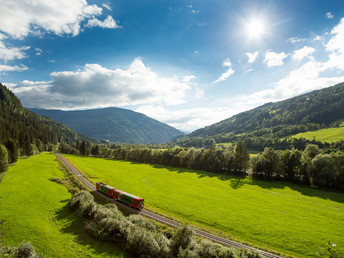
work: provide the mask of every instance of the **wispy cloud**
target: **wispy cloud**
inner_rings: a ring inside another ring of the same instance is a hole
[[[248,63],[251,64],[255,61],[258,56],[259,52],[257,51],[252,53],[248,52],[246,54],[248,58]]]
[[[293,38],[289,38],[288,41],[289,42],[291,42],[293,44],[305,41],[305,39],[303,39],[296,37],[291,37]]]
[[[331,12],[327,12],[326,15],[327,18],[329,19],[333,19],[334,17],[334,16]]]
[[[39,48],[35,48],[36,54],[37,55],[41,55],[43,52],[43,50]]]
[[[0,63],[0,72],[7,72],[11,71],[11,72],[16,71],[20,71],[29,70],[27,69],[29,68],[24,65],[19,65],[21,66],[15,65],[16,66],[5,65],[1,65]]]
[[[223,67],[228,67],[228,69],[223,73],[221,75],[218,79],[213,82],[216,83],[227,80],[231,75],[235,72],[231,66],[232,66],[231,61],[230,63],[230,59],[226,59],[223,63]]]
[[[270,50],[267,50],[265,54],[265,58],[263,62],[267,64],[268,67],[282,66],[284,64],[283,60],[288,57],[289,54],[284,53],[286,52],[277,53]]]

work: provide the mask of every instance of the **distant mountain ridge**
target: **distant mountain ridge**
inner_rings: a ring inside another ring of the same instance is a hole
[[[129,110],[120,108],[112,107],[108,108],[73,111],[52,110],[36,109],[30,109],[35,113],[43,115],[62,123],[74,130],[89,137],[99,140],[108,140],[112,142],[127,143],[138,143],[142,144],[159,143],[165,143],[176,137],[184,134],[184,133],[168,125],[153,119],[143,114]]]
[[[293,134],[302,132],[331,126],[337,121],[344,120],[344,82],[334,86],[318,90],[282,101],[271,103],[267,103],[254,109],[240,113],[217,123],[195,131],[182,138],[177,140],[177,143],[181,143],[198,138],[211,138],[218,142],[229,142],[239,139],[243,140],[248,137],[284,137]]]

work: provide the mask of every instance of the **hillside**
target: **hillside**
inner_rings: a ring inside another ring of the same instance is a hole
[[[20,148],[24,149],[25,154],[29,155],[32,150],[30,146],[31,144],[43,146],[50,144],[55,144],[58,142],[71,142],[89,140],[89,138],[79,134],[60,123],[54,121],[48,118],[34,113],[23,107],[19,99],[5,86],[0,83],[0,144],[6,144],[10,138],[12,139],[18,144]]]
[[[178,136],[183,135],[182,132],[172,127],[139,113],[129,110],[111,107],[110,108],[76,111],[47,110],[39,109],[30,109],[34,112],[51,118],[64,124],[78,132],[89,137],[99,140],[108,140],[112,142],[149,144],[150,143],[165,143]]]
[[[330,127],[335,123],[344,119],[344,82],[331,87],[316,91],[286,100],[274,103],[268,103],[256,108],[233,116],[227,119],[201,129],[197,130],[178,141],[181,142],[195,138],[213,138],[217,142],[229,142],[235,138],[235,136],[246,135],[252,137],[283,137],[302,132],[310,131]]]

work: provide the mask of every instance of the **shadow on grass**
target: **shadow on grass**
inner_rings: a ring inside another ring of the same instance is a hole
[[[248,177],[242,177],[234,175],[223,174],[219,174],[211,172],[189,169],[167,166],[162,165],[158,164],[151,164],[132,161],[112,159],[110,158],[102,158],[108,160],[114,160],[117,162],[129,163],[133,165],[140,165],[145,164],[152,167],[156,169],[166,169],[171,172],[180,173],[193,173],[197,174],[199,178],[215,178],[219,179],[223,181],[228,181],[229,186],[234,189],[239,189],[247,185],[252,185],[257,186],[264,189],[280,189],[289,188],[302,194],[303,195],[311,197],[315,197],[323,199],[328,199],[335,202],[344,203],[344,193],[333,190],[315,189],[305,185],[297,184],[289,182],[277,181],[266,181],[257,179],[253,179]],[[84,158],[93,158],[98,159],[95,157],[78,156]]]
[[[69,234],[76,236],[75,240],[78,244],[91,247],[89,249],[93,249],[96,254],[100,256],[117,257],[132,257],[128,253],[127,254],[121,246],[117,246],[112,243],[101,242],[93,238],[86,233],[83,228],[86,221],[82,218],[79,217],[74,213],[70,210],[67,203],[61,209],[56,212],[55,217],[56,220],[63,221],[62,225],[66,225],[62,228],[61,232]]]
[[[279,181],[269,181],[265,180],[253,179],[247,176],[246,177],[234,175],[223,174],[219,174],[211,172],[180,168],[172,167],[165,166],[156,164],[146,164],[156,169],[166,169],[171,172],[182,173],[193,173],[197,174],[199,178],[215,178],[219,179],[223,181],[228,181],[229,185],[232,189],[238,189],[243,187],[246,185],[250,185],[257,186],[264,189],[279,189],[290,188],[291,190],[299,192],[303,195],[311,197],[315,197],[323,199],[327,199],[335,202],[344,203],[344,193],[335,190],[317,189],[312,188],[308,186],[289,182]],[[134,165],[137,164],[143,164],[136,162],[129,162]],[[128,162],[127,160],[122,162]]]

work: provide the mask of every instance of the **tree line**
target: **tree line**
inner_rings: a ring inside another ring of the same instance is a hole
[[[151,148],[141,146],[116,144],[112,145],[100,145],[83,142],[72,146],[65,143],[60,145],[59,151],[63,153],[77,154],[132,161],[191,169],[213,172],[219,174],[230,174],[242,176],[250,176],[256,179],[286,181],[316,187],[344,190],[344,151],[333,151],[329,153],[324,152],[318,145],[310,144],[302,151],[297,149],[285,150],[275,150],[271,147],[266,147],[264,151],[250,158],[247,148],[244,142],[238,142],[235,146],[228,148],[183,148],[177,147],[165,149]]]

